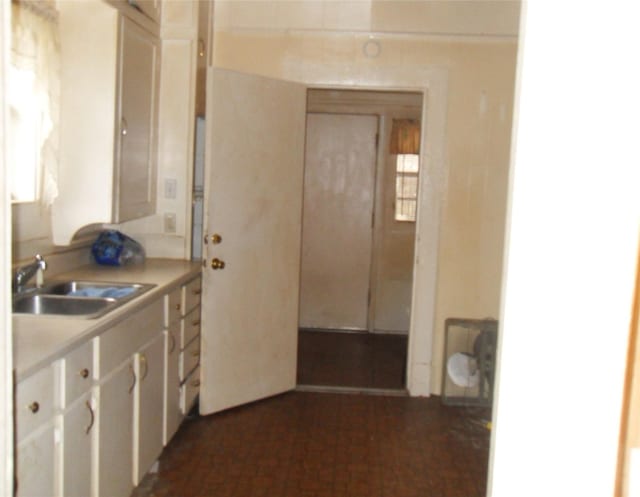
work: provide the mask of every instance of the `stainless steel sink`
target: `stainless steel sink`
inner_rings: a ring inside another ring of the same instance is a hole
[[[114,308],[117,303],[116,299],[103,298],[69,297],[65,296],[45,295],[28,295],[17,297],[13,302],[13,312],[17,313],[37,315],[57,315],[72,316],[90,318],[95,318]]]
[[[118,283],[102,282],[80,281],[73,280],[63,282],[51,283],[37,290],[37,294],[50,295],[64,295],[88,297],[101,298],[105,297],[119,300],[124,298],[129,299],[134,297],[154,287],[156,285],[149,285],[133,283]]]
[[[54,315],[92,319],[97,318],[118,307],[156,286],[151,284],[97,282],[72,280],[68,281],[53,282],[41,288],[35,288],[13,296],[13,312],[17,314],[44,315]]]

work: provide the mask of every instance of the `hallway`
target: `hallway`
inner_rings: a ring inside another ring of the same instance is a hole
[[[481,425],[481,418],[490,412],[442,405],[438,397],[420,398],[290,392],[273,398],[206,417],[195,417],[185,422],[160,459],[159,472],[147,475],[132,497],[382,497],[481,497],[485,495],[489,439],[489,431]]]
[[[307,386],[320,387],[344,387],[352,389],[399,390],[404,392],[407,349],[407,336],[398,334],[376,334],[364,332],[355,332],[351,333],[307,330],[299,330],[298,343],[297,385],[302,389]]]

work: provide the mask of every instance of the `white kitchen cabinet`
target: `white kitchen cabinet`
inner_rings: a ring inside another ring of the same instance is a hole
[[[81,396],[66,409],[60,417],[62,433],[61,466],[59,470],[61,475],[59,495],[66,497],[87,497],[91,495],[92,447],[92,441],[95,425],[95,404],[90,391]]]
[[[180,384],[180,404],[182,412],[185,416],[193,405],[199,393],[200,381],[200,335],[201,313],[200,309],[201,295],[201,277],[198,276],[185,284],[182,289],[182,315],[180,345],[180,368],[179,372]]]
[[[131,475],[133,463],[132,441],[133,437],[133,418],[134,390],[137,382],[132,358],[123,363],[100,382],[99,389],[99,404],[97,413],[99,425],[96,450],[99,455],[98,459],[97,470],[94,474],[97,480],[98,497],[128,497],[134,487]]]
[[[165,446],[176,431],[182,419],[188,412],[196,398],[199,390],[199,369],[195,371],[199,364],[200,354],[200,315],[201,277],[199,276],[170,292],[166,297],[165,310],[165,324],[167,328],[166,359],[165,400],[165,423],[164,440]],[[191,384],[187,385],[186,379],[191,373]]]
[[[158,415],[163,411],[164,395],[165,336],[160,329],[158,335],[135,355],[135,370],[138,381],[135,389],[134,408],[133,483],[137,485],[162,451],[163,445],[163,416]]]
[[[17,464],[17,476],[18,496],[46,496],[53,495],[86,497],[90,495],[91,481],[92,430],[94,422],[94,406],[92,398],[92,370],[93,360],[91,343],[87,342],[50,366],[42,369],[19,383],[16,388],[16,421],[18,429]]]
[[[17,496],[112,497],[128,497],[133,489],[160,454],[181,423],[186,398],[194,399],[194,387],[189,386],[189,396],[185,397],[186,386],[180,384],[180,357],[185,285],[172,285],[173,291],[166,291],[109,323],[104,323],[97,335],[81,339],[72,349],[49,364],[19,379],[15,394]],[[169,326],[169,301],[174,305],[173,322]]]
[[[187,413],[192,407],[199,392],[200,384],[200,370],[199,365],[183,382],[181,390],[181,405],[183,412]]]
[[[180,339],[180,345],[181,349],[185,349],[188,345],[197,338],[199,342],[200,335],[201,319],[200,307],[196,307],[189,312],[183,319],[182,333]]]
[[[94,473],[98,481],[98,497],[127,497],[152,462],[158,457],[162,449],[162,426],[164,358],[163,321],[163,299],[159,298],[113,326],[95,339],[97,346],[99,388],[98,425],[99,441],[94,452],[98,459]]]
[[[21,497],[40,497],[44,495],[52,495],[54,491],[54,443],[56,436],[59,440],[59,433],[53,416],[54,410],[54,392],[56,388],[54,380],[54,367],[46,367],[17,384],[15,397],[16,435],[17,442],[16,453],[16,496]]]
[[[200,342],[199,336],[189,343],[182,352],[180,366],[180,380],[184,381],[198,366],[200,362]]]
[[[53,495],[54,489],[54,439],[57,430],[52,419],[50,420],[19,443],[17,447],[16,470],[16,497],[40,497]]]
[[[67,354],[55,364],[57,391],[56,409],[59,413],[57,417],[61,434],[57,459],[56,495],[67,497],[85,497],[91,495],[92,469],[92,449],[96,423],[95,421],[96,403],[93,397],[93,343],[89,340]]]
[[[18,383],[16,387],[15,406],[17,441],[19,443],[38,428],[44,424],[50,421],[54,413],[54,392],[57,387],[54,380],[54,368],[51,366],[41,369],[41,370]]]
[[[130,3],[134,5],[145,15],[149,18],[156,22],[160,22],[161,18],[161,7],[162,5],[160,0],[136,0]]]
[[[197,277],[187,283],[184,287],[184,296],[183,315],[188,314],[192,310],[200,306],[202,289],[201,286],[201,277]]]
[[[119,80],[118,85],[117,115],[118,129],[116,141],[115,175],[114,179],[115,189],[113,204],[113,222],[117,223],[150,215],[155,212],[157,143],[157,112],[159,69],[159,40],[124,16],[120,16],[118,67]]]
[[[91,223],[117,223],[153,214],[155,210],[157,157],[157,142],[160,54],[160,41],[106,2],[61,2],[59,6],[61,57],[61,113],[58,175],[58,195],[52,207],[52,234],[55,245],[67,245],[77,230]]]
[[[170,440],[176,432],[183,418],[180,406],[180,380],[179,375],[180,353],[179,339],[180,335],[180,320],[170,324],[165,333],[165,356],[166,360],[165,367],[165,385],[164,418],[163,445],[168,444]]]

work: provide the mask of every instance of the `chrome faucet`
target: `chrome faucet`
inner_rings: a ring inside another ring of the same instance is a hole
[[[36,281],[36,286],[40,287],[42,283],[42,272],[47,269],[47,264],[43,257],[38,253],[35,257],[35,261],[29,264],[19,268],[17,270],[12,281],[12,289],[14,293],[22,293],[26,284],[31,278],[39,273],[38,277]]]

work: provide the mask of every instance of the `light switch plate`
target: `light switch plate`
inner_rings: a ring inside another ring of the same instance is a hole
[[[165,213],[164,216],[164,232],[167,233],[175,233],[176,231],[176,214],[174,213]]]
[[[164,197],[168,199],[175,199],[177,195],[177,180],[172,178],[166,178],[164,185]]]

